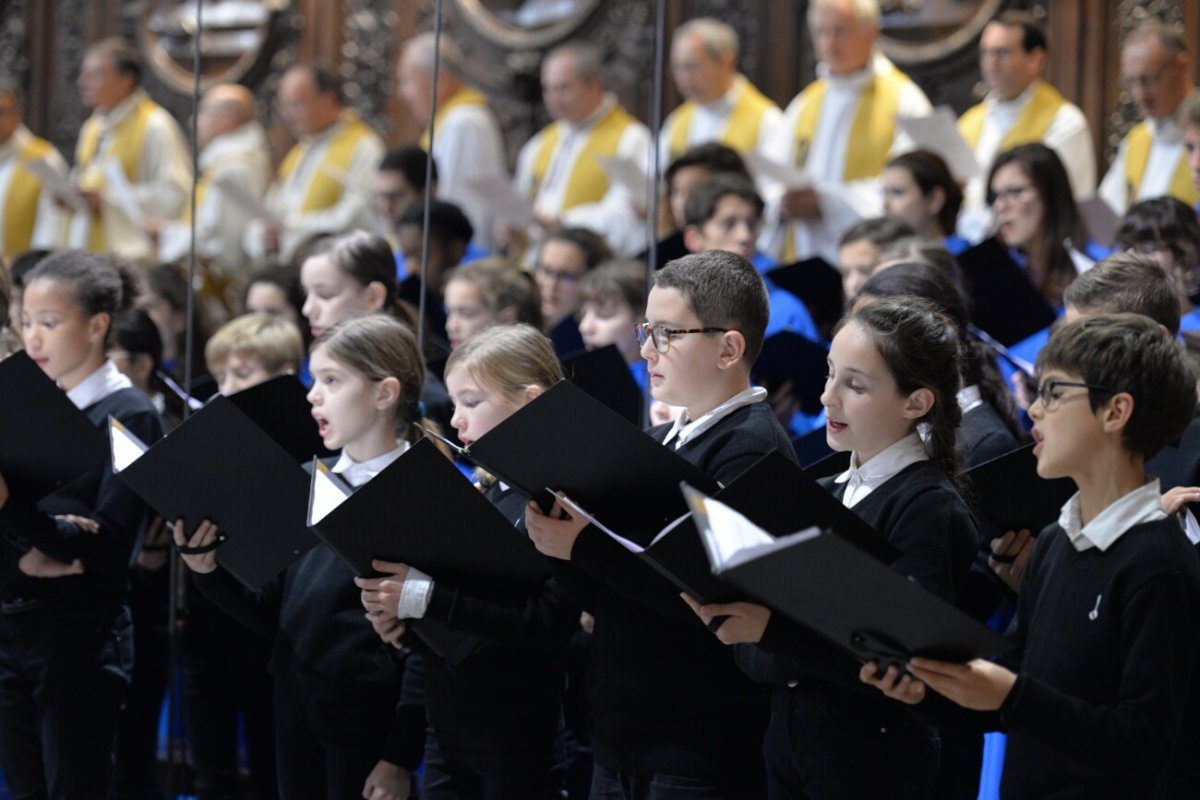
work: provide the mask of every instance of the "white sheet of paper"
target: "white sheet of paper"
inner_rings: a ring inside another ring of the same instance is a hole
[[[266,206],[262,199],[250,193],[244,185],[234,179],[228,172],[217,175],[213,185],[221,191],[223,197],[236,206],[253,220],[260,220],[274,227],[282,227],[281,222],[275,213]]]
[[[773,160],[755,151],[748,151],[742,155],[747,165],[757,178],[764,181],[780,183],[788,190],[803,190],[812,187],[812,180],[807,171],[800,167],[781,163]]]
[[[330,475],[327,467],[317,461],[310,490],[308,526],[315,526],[330,513],[343,503],[349,495],[337,481]]]
[[[596,527],[631,552],[637,554],[643,552],[645,548],[621,536],[610,529],[569,498],[565,496],[559,499],[560,504],[564,506]],[[546,489],[553,494],[554,490]]]
[[[527,227],[535,223],[535,212],[533,202],[517,192],[508,180],[496,175],[485,175],[471,178],[466,182],[467,187],[494,210],[497,218],[505,220],[512,225],[518,227]]]
[[[121,163],[115,159],[110,159],[105,162],[103,169],[106,183],[106,198],[115,203],[136,227],[141,228],[146,220],[145,215],[137,201]]]
[[[51,193],[61,198],[77,212],[83,214],[89,213],[87,203],[68,178],[57,171],[47,162],[43,159],[33,159],[25,162],[24,166],[37,176]]]
[[[634,159],[615,157],[597,156],[596,159],[612,182],[623,187],[635,198],[639,199],[645,196],[648,190],[649,180],[645,172]]]
[[[938,106],[930,115],[923,117],[897,117],[897,126],[911,138],[918,148],[931,151],[941,156],[946,162],[952,174],[956,179],[964,182],[981,175],[982,170],[971,148],[958,131],[956,114],[947,106]]]
[[[739,552],[760,546],[773,544],[775,539],[740,513],[719,501],[708,498],[702,503],[709,523],[701,527],[702,533],[705,536],[715,572],[724,572]]]
[[[127,468],[147,451],[148,447],[118,421],[110,416],[110,433],[111,455],[114,475]]]

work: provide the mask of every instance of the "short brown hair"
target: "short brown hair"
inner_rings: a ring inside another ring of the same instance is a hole
[[[1178,113],[1178,122],[1183,126],[1191,126],[1200,128],[1200,93],[1194,92],[1181,103]]]
[[[485,258],[452,268],[445,274],[444,285],[448,286],[452,281],[460,281],[473,285],[478,291],[480,303],[495,319],[506,309],[514,309],[515,322],[522,322],[541,328],[543,323],[537,288],[529,274],[498,258]]]
[[[586,274],[580,283],[581,304],[588,303],[603,305],[614,302],[623,302],[629,306],[637,318],[644,313],[646,301],[646,266],[642,261],[628,260],[609,262]]]
[[[1064,303],[1084,313],[1131,313],[1143,315],[1164,327],[1173,335],[1178,333],[1180,325],[1180,303],[1173,277],[1167,274],[1152,257],[1130,252],[1120,252],[1109,256],[1075,279],[1064,291]]]
[[[209,371],[214,372],[233,355],[258,359],[266,371],[273,374],[280,372],[289,364],[298,369],[304,360],[304,346],[302,336],[296,326],[289,321],[263,313],[249,313],[231,320],[216,331],[205,346],[205,359]]]
[[[686,256],[669,263],[655,275],[655,287],[676,289],[684,296],[704,327],[721,327],[740,332],[745,340],[744,364],[748,370],[760,353],[769,316],[769,301],[763,280],[754,267],[744,258],[731,252],[715,250]]]
[[[735,197],[748,203],[755,208],[757,216],[761,218],[764,210],[764,202],[749,179],[732,173],[722,173],[714,176],[708,181],[693,188],[686,199],[684,209],[685,224],[689,226],[702,227],[715,216],[721,201],[727,197]]]
[[[1122,433],[1122,444],[1128,452],[1150,459],[1182,434],[1195,414],[1197,402],[1196,377],[1183,348],[1152,320],[1140,314],[1118,313],[1083,317],[1059,329],[1039,354],[1037,363],[1039,375],[1053,368],[1079,377],[1092,388],[1088,389],[1089,402],[1093,413],[1118,393],[1128,393],[1135,399],[1133,412]]]

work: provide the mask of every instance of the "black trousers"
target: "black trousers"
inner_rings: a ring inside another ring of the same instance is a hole
[[[112,753],[118,711],[124,698],[133,662],[132,625],[127,607],[101,619],[63,621],[42,607],[14,614],[0,614],[0,762],[13,800],[34,800],[42,798],[92,800],[106,796],[112,767]]]
[[[168,672],[167,610],[169,575],[166,568],[151,573],[135,567],[130,574],[130,606],[134,627],[133,645],[135,657],[131,682],[124,705],[119,714],[114,749],[114,767],[109,793],[110,800],[156,800],[164,796],[158,781],[157,737]]]
[[[564,781],[562,766],[545,759],[513,759],[502,765],[484,765],[477,759],[443,751],[432,732],[427,736],[424,763],[424,775],[421,794],[422,800],[561,800]]]
[[[275,701],[276,747],[280,797],[284,800],[346,800],[360,797],[367,777],[378,762],[395,716],[399,687],[373,691],[345,680],[343,692],[331,694],[327,684],[319,689],[309,685],[294,671],[276,676],[274,695]]]
[[[254,800],[274,800],[278,797],[272,681],[267,669],[270,645],[207,601],[198,591],[189,592],[187,621],[180,644],[184,710],[190,754],[195,773],[195,792],[199,800],[233,800],[240,797],[237,728],[239,712],[244,722],[251,791]]]
[[[651,774],[636,774],[617,772],[596,764],[590,794],[590,800],[751,800],[762,797],[761,773],[743,778],[707,779],[659,773]]]
[[[828,695],[808,688],[799,690],[777,689],[772,698],[772,714],[764,742],[769,800],[842,800],[846,798],[888,798],[892,800],[924,800],[933,796],[939,761],[939,743],[932,729],[899,712],[882,714],[877,703],[834,690]]]

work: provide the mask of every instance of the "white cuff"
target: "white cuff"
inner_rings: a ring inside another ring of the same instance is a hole
[[[429,605],[434,584],[433,579],[428,575],[414,568],[410,567],[402,587],[397,610],[397,618],[402,619],[419,619],[424,617]]]

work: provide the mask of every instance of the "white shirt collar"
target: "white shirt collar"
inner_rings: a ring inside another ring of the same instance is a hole
[[[961,413],[965,413],[983,404],[984,403],[979,385],[972,385],[962,388],[957,392],[956,397]]]
[[[924,444],[918,433],[914,432],[884,449],[863,464],[857,465],[857,453],[852,456],[849,469],[834,479],[836,483],[850,483],[848,490],[860,485],[875,488],[909,466],[920,461],[928,460],[929,457]]]
[[[874,52],[868,64],[862,69],[853,73],[835,75],[830,73],[828,68],[823,62],[818,64],[816,69],[818,77],[828,83],[831,89],[838,90],[859,90],[865,87],[867,83],[879,75],[895,69],[894,65],[880,52]]]
[[[707,431],[721,420],[739,408],[763,401],[768,394],[766,389],[761,387],[750,387],[740,392],[693,421],[687,421],[687,411],[681,412],[663,442],[664,446],[674,440],[676,449]]]
[[[77,408],[84,409],[92,405],[119,390],[132,387],[132,383],[128,377],[121,373],[112,360],[106,360],[104,364],[73,388],[67,392],[67,396]]]
[[[1183,132],[1179,125],[1175,113],[1162,118],[1149,120],[1154,140],[1168,144],[1174,144],[1182,142]]]
[[[606,91],[603,95],[601,102],[590,115],[578,123],[572,123],[566,120],[559,120],[558,124],[562,127],[564,134],[568,136],[590,129],[616,107],[617,99],[614,93]]]
[[[734,76],[731,86],[724,94],[707,104],[696,104],[710,113],[717,116],[724,116],[730,114],[733,108],[746,88],[747,79],[739,73]]]
[[[18,154],[32,136],[32,134],[27,127],[22,124],[17,127],[14,132],[7,141],[0,145],[0,163],[7,161],[10,158]]]
[[[300,144],[305,147],[311,147],[328,141],[334,137],[346,124],[352,120],[351,112],[344,112],[335,122],[317,133],[307,136],[300,136]]]
[[[355,487],[360,486],[368,482],[403,454],[409,447],[408,441],[402,441],[396,448],[381,455],[362,462],[356,462],[343,450],[332,471],[342,477],[346,482]]]
[[[241,154],[247,150],[254,149],[265,152],[267,147],[265,132],[260,124],[256,121],[249,121],[233,130],[213,138],[199,155],[199,165],[202,170],[219,160],[230,155]]]
[[[121,122],[148,96],[143,89],[137,88],[127,97],[121,101],[108,113],[96,112],[105,130],[110,130]]]
[[[1079,506],[1079,492],[1075,493],[1062,508],[1058,522],[1077,551],[1082,552],[1094,547],[1104,552],[1132,527],[1145,522],[1163,519],[1167,516],[1161,505],[1160,482],[1158,478],[1152,478],[1140,487],[1128,493],[1107,507],[1086,525],[1082,525]]]

